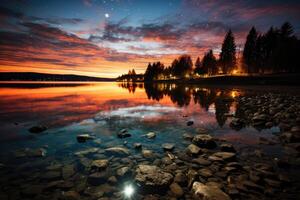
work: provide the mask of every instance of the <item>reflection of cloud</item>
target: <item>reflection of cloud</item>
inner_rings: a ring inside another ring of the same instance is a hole
[[[112,117],[129,118],[140,118],[145,119],[154,118],[162,116],[171,112],[175,112],[181,109],[175,107],[161,106],[160,105],[150,106],[140,105],[142,106],[138,106],[123,108],[119,108],[115,110],[109,111],[104,111],[97,114],[96,119],[108,118]]]

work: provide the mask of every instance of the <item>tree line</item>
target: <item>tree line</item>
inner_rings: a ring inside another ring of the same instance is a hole
[[[289,22],[285,22],[280,28],[272,27],[265,33],[258,33],[255,27],[252,27],[247,36],[241,60],[240,73],[254,74],[279,73],[300,73],[300,59],[297,59],[298,52],[300,52],[300,40],[294,35],[294,31],[292,26]],[[182,55],[175,59],[170,66],[164,66],[164,64],[160,62],[149,63],[144,74],[144,80],[147,81],[159,80],[180,79],[195,78],[203,76],[209,76],[221,74],[234,74],[237,70],[237,63],[235,37],[230,29],[225,36],[222,44],[221,51],[218,58],[216,58],[212,49],[208,50],[201,60],[198,56],[194,64],[190,55]],[[131,70],[128,74],[123,75],[119,77],[119,80],[129,79],[134,80],[136,76],[135,71]]]

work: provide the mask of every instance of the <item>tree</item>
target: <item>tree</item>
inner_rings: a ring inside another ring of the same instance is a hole
[[[183,55],[179,57],[177,61],[177,59],[175,59],[172,64],[172,69],[173,75],[177,76],[178,77],[183,78],[190,74],[191,71],[192,73],[192,69],[193,65],[191,57],[188,55]]]
[[[195,63],[195,68],[194,73],[200,75],[204,74],[204,71],[199,57],[197,57],[197,59]]]
[[[243,56],[243,60],[246,65],[246,72],[249,73],[253,72],[254,71],[250,68],[252,67],[253,68],[255,64],[255,54],[256,46],[257,36],[257,32],[255,28],[256,27],[252,27],[247,36],[246,42],[244,47]]]
[[[152,64],[150,63],[149,63],[144,76],[145,81],[151,82],[150,81],[158,80],[161,74],[163,76],[164,69],[164,65],[162,63],[158,62],[157,62]]]
[[[229,30],[225,37],[223,42],[221,51],[220,56],[220,65],[221,63],[223,73],[227,74],[231,72],[235,66],[236,62],[236,47],[234,37],[231,30]]]
[[[204,56],[202,60],[202,67],[205,75],[206,74],[211,75],[216,74],[218,73],[217,66],[217,61],[214,55],[212,50],[209,50]]]

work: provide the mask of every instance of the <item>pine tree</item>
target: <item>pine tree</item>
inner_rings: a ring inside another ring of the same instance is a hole
[[[195,63],[195,68],[194,72],[199,75],[205,74],[204,73],[204,71],[199,57],[197,57],[197,59]]]
[[[244,70],[248,73],[250,73],[254,71],[254,70],[250,68],[253,68],[255,64],[255,52],[256,48],[257,32],[255,28],[256,27],[252,27],[247,37],[246,42],[244,47],[243,56],[243,60],[246,65],[246,70]]]
[[[213,51],[211,50],[205,54],[202,60],[202,65],[204,73],[205,74],[212,75],[217,74],[218,70],[217,69],[217,61],[214,55],[213,56]]]
[[[221,63],[223,73],[227,74],[231,72],[234,68],[236,63],[236,47],[234,37],[231,30],[229,30],[225,37],[223,42],[221,51],[220,56],[220,65]]]

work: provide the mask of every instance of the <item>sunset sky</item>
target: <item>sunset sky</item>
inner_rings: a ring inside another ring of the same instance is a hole
[[[139,73],[144,72],[148,62],[161,61],[168,66],[174,58],[181,54],[190,54],[195,59],[209,49],[213,49],[216,55],[219,53],[223,37],[228,29],[232,29],[238,47],[243,47],[247,33],[253,24],[261,32],[266,31],[271,25],[278,26],[288,20],[294,27],[295,33],[299,38],[300,32],[300,1],[284,0],[286,1],[272,0],[264,1],[258,0],[170,0],[25,0],[0,0],[0,71],[41,72],[45,73],[76,74],[103,77],[115,77],[133,68]]]

